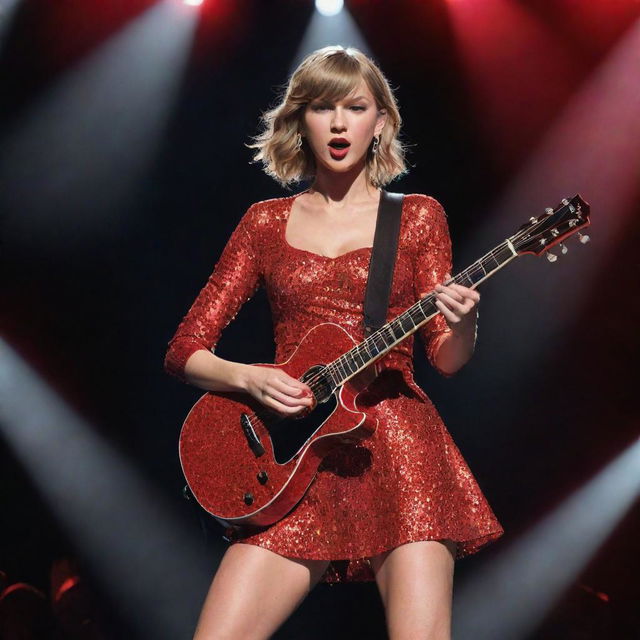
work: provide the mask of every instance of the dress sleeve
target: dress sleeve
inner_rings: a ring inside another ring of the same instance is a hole
[[[257,241],[256,230],[254,222],[256,205],[252,205],[245,214],[232,234],[207,282],[182,320],[169,343],[164,363],[164,367],[166,371],[184,381],[184,371],[187,360],[197,350],[213,350],[219,339],[223,330],[231,321],[245,302],[252,297],[262,281],[262,272],[260,254],[256,249]]]
[[[418,235],[418,240],[414,266],[414,292],[416,299],[434,290],[435,286],[444,281],[446,273],[451,273],[452,265],[451,242],[445,213],[443,207],[435,199],[424,196],[424,201],[420,204],[419,221],[420,229],[415,231]],[[451,331],[443,315],[439,314],[418,330],[425,349],[425,353],[431,365],[443,375],[448,376],[436,366],[436,357],[444,336]]]

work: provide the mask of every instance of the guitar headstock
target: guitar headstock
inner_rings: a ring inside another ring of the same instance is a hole
[[[509,239],[514,249],[519,255],[530,254],[539,256],[547,252],[549,248],[561,243],[571,235],[578,233],[580,240],[583,244],[589,241],[589,236],[581,234],[580,230],[590,225],[589,213],[591,208],[578,194],[569,200],[565,198],[555,209],[547,208],[545,213],[537,218],[531,218],[529,222],[523,225],[514,236]],[[555,254],[547,253],[548,259],[553,262],[558,258]],[[568,249],[562,244],[562,253],[566,253]]]

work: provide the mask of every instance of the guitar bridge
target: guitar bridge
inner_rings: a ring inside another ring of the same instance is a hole
[[[262,456],[265,452],[260,440],[254,430],[248,415],[243,413],[241,416],[240,421],[241,426],[247,440],[249,447],[256,457]]]

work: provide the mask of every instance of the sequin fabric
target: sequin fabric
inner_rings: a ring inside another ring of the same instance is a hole
[[[232,540],[254,544],[288,557],[331,561],[323,579],[328,582],[372,580],[373,575],[368,558],[412,541],[451,539],[457,543],[457,557],[468,556],[504,532],[433,404],[413,378],[413,335],[394,348],[383,361],[383,372],[359,397],[359,406],[379,418],[375,434],[357,445],[345,445],[325,458],[315,480],[301,502],[287,517],[263,530],[249,534],[234,534]],[[360,248],[332,259],[291,246],[285,239],[286,224],[296,195],[256,203],[249,208],[230,238],[214,270],[170,342],[164,368],[183,380],[185,362],[197,349],[213,350],[224,328],[259,286],[265,286],[272,311],[277,362],[284,362],[310,328],[325,321],[341,325],[358,341],[363,339],[363,305],[371,248]],[[431,197],[412,193],[404,198],[399,242],[388,316],[390,321],[445,278],[445,273],[451,270],[451,247],[445,214],[440,204]],[[449,328],[440,315],[418,331],[430,363],[435,366],[438,347]]]

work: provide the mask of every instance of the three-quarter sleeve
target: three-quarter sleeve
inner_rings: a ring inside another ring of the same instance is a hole
[[[261,283],[262,275],[260,255],[256,248],[258,238],[255,222],[255,204],[244,215],[230,237],[211,275],[180,324],[169,343],[164,363],[165,371],[183,380],[186,362],[193,353],[199,350],[213,351],[223,330],[236,315],[240,308],[255,292]]]
[[[444,282],[446,273],[451,273],[452,263],[451,242],[445,213],[443,208],[434,198],[424,197],[419,216],[421,226],[414,263],[414,292],[417,299],[434,290],[437,284]],[[444,336],[451,331],[443,315],[439,314],[418,330],[424,346],[425,353],[431,365],[443,375],[448,375],[438,368],[435,361]]]

